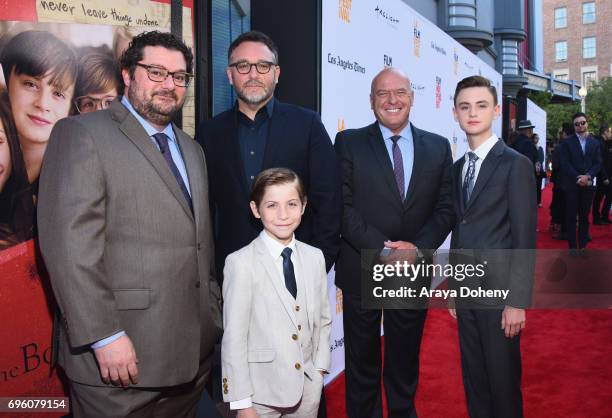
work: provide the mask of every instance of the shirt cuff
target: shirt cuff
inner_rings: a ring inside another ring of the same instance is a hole
[[[111,343],[116,340],[122,336],[126,335],[125,331],[120,331],[115,334],[103,339],[98,341],[91,345],[91,349],[96,349],[101,348]]]
[[[249,397],[236,401],[230,402],[230,410],[244,409],[252,407],[252,402],[251,397]]]

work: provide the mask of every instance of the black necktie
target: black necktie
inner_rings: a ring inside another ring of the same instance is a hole
[[[404,201],[405,197],[405,182],[403,164],[403,160],[402,156],[401,151],[397,143],[402,136],[393,136],[390,138],[393,143],[392,147],[393,163],[393,167],[394,175],[396,182],[402,201]]]
[[[168,143],[168,136],[164,133],[157,133],[153,135],[153,136],[159,146],[161,152],[170,170],[174,176],[189,206],[193,213],[193,206],[191,197],[180,173],[172,158]]]
[[[295,277],[293,264],[291,258],[292,249],[288,247],[283,250],[281,254],[283,258],[283,270],[285,281],[285,285],[287,289],[295,299],[297,295],[297,286]]]
[[[467,153],[469,160],[469,162],[466,174],[464,179],[463,186],[463,190],[464,204],[467,205],[473,189],[475,181],[474,182],[475,174],[475,164],[479,157],[473,152],[469,152]]]

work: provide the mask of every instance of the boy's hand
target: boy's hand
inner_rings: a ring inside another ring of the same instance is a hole
[[[247,408],[238,410],[237,414],[237,418],[259,418],[259,417],[254,407],[251,407]]]
[[[504,331],[506,336],[507,337],[511,338],[519,334],[521,330],[525,328],[526,316],[524,309],[516,308],[506,305],[502,313],[501,327]]]

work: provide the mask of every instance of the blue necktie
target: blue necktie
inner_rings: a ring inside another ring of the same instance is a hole
[[[281,254],[283,258],[283,272],[285,280],[285,285],[287,289],[295,299],[297,295],[297,286],[295,277],[293,264],[291,258],[292,248],[286,247]]]
[[[153,135],[153,136],[159,146],[161,152],[170,170],[176,179],[179,186],[192,212],[193,212],[193,206],[191,197],[180,173],[172,158],[168,143],[168,136],[164,133],[157,133]]]
[[[396,182],[402,201],[404,201],[405,197],[405,192],[403,160],[402,156],[401,151],[397,143],[402,136],[393,136],[390,138],[393,143],[392,147],[393,163],[393,167],[394,175]]]
[[[467,153],[469,160],[469,162],[466,174],[464,180],[462,190],[463,192],[464,204],[467,205],[474,187],[475,179],[475,164],[478,159],[478,156],[472,152]]]

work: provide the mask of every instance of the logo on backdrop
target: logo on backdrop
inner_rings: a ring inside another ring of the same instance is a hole
[[[349,23],[350,23],[350,16],[352,4],[352,0],[339,0],[339,19],[344,22]]]
[[[401,21],[400,20],[391,15],[386,11],[381,8],[377,5],[374,11],[376,13],[377,17],[379,16],[385,19],[389,22],[393,24],[399,23]]]
[[[458,75],[459,65],[459,57],[456,49],[454,49],[453,58],[453,71],[454,75]]]
[[[425,86],[417,84],[411,81],[411,86],[414,93],[420,96],[422,96],[425,90]]]
[[[455,129],[454,131],[453,129],[452,143],[451,147],[453,160],[455,160],[457,149],[457,144],[458,140]]]
[[[385,54],[384,57],[384,66],[387,67],[391,67],[392,65],[392,57]]]
[[[366,67],[362,66],[358,62],[343,58],[338,55],[336,56],[331,53],[327,53],[327,62],[330,64],[336,65],[340,67],[344,70],[350,70],[364,74],[366,73]]]
[[[343,312],[343,295],[341,289],[337,288],[336,289],[336,314],[339,314]]]
[[[435,98],[435,108],[438,109],[440,108],[441,100],[442,102],[441,85],[442,81],[441,77],[436,76]]]
[[[464,62],[464,66],[468,69],[473,71],[474,69],[474,68],[471,64],[466,61]]]
[[[433,41],[431,41],[431,48],[435,50],[438,53],[445,56],[447,55],[446,51],[443,47],[438,45]]]
[[[339,132],[345,130],[345,119],[343,118],[338,118],[338,127],[337,131]]]
[[[421,33],[419,27],[419,23],[417,19],[414,20],[413,31],[413,39],[414,47],[413,49],[415,57],[419,58],[420,57],[421,37]]]

